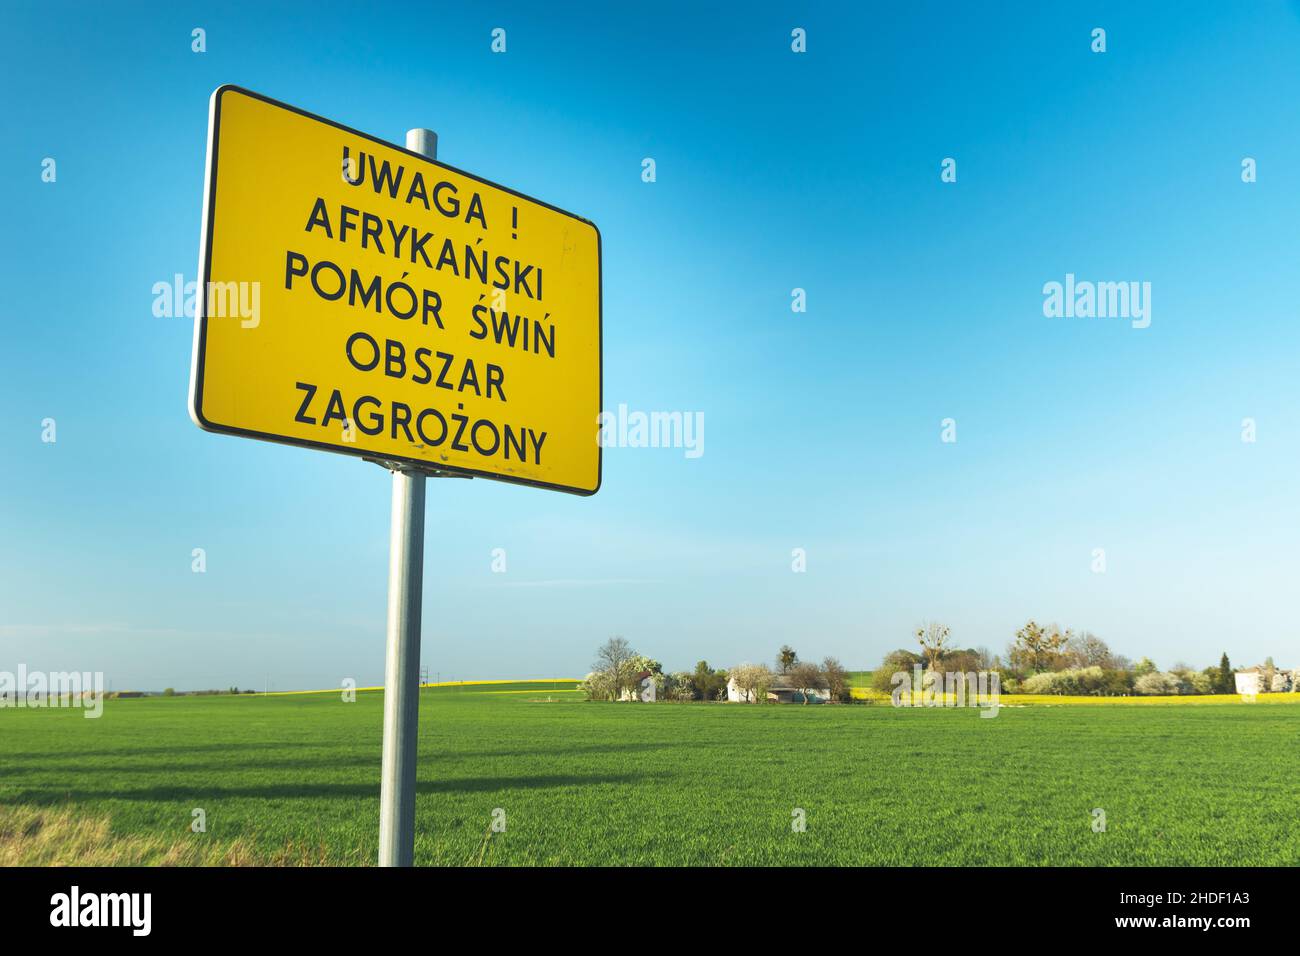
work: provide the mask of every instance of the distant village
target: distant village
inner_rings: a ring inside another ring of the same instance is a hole
[[[1116,697],[1238,695],[1249,700],[1263,694],[1300,693],[1300,670],[1277,667],[1270,656],[1261,664],[1234,668],[1225,651],[1217,664],[1200,669],[1178,662],[1164,670],[1146,656],[1135,662],[1114,653],[1097,635],[1030,621],[1017,632],[1002,656],[984,648],[960,648],[953,645],[948,626],[926,622],[913,633],[917,648],[889,651],[875,670],[848,670],[834,657],[806,661],[789,645],[781,646],[770,664],[741,663],[727,669],[717,669],[702,659],[692,671],[665,672],[660,661],[639,653],[622,637],[612,637],[599,648],[591,671],[579,686],[589,699],[612,701],[708,701],[794,703],[850,703],[888,696],[898,673],[997,674],[1002,694]]]

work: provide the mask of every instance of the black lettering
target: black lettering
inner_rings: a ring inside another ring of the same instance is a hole
[[[432,316],[439,329],[444,329],[440,316],[442,302],[440,294],[434,290],[424,289],[424,293],[422,325],[429,325],[429,317]]]
[[[295,276],[305,276],[307,273],[307,259],[299,253],[291,251],[287,251],[286,260],[285,289],[291,289],[292,285],[292,278]]]
[[[521,273],[520,267],[520,263],[514,262],[514,286],[516,294],[522,288],[529,298],[534,298],[530,287],[528,283],[528,275],[533,269],[532,265],[525,266]]]
[[[447,238],[444,242],[436,267],[440,271],[445,265],[449,265],[453,274],[458,276],[460,275],[454,253],[454,245],[451,239]]]
[[[406,436],[407,442],[415,442],[410,430],[411,414],[411,408],[406,404],[394,401],[392,404],[391,437],[396,440],[398,428],[402,428]],[[399,411],[403,413],[399,418]]]
[[[400,378],[404,377],[406,372],[404,345],[399,341],[387,339],[385,345],[385,369],[384,374],[389,377]]]
[[[431,354],[431,350],[427,348],[417,348],[414,354],[413,359],[416,366],[420,370],[418,374],[414,375],[411,380],[413,384],[423,385],[429,383],[432,378],[432,372],[426,361],[427,357]]]
[[[488,328],[481,315],[487,311],[487,307],[481,304],[476,304],[471,311],[473,321],[478,327],[479,331],[471,330],[470,336],[477,339],[485,339],[488,333]]]
[[[319,226],[323,228],[328,239],[333,237],[325,202],[323,198],[318,197],[314,204],[304,231],[310,233],[315,226]]]
[[[383,161],[382,167],[377,169],[373,154],[370,158],[370,165],[372,181],[374,191],[378,193],[383,189],[387,189],[390,198],[396,198],[398,188],[400,184],[404,170],[402,166],[397,166],[395,178],[387,160]]]
[[[378,275],[373,276],[369,285],[363,288],[360,275],[355,268],[350,271],[350,279],[348,289],[348,299],[349,305],[355,305],[359,294],[362,309],[370,306],[372,299],[375,312],[381,312],[381,281]]]
[[[320,422],[322,427],[328,426],[331,422],[336,420],[342,423],[346,423],[345,409],[340,391],[336,388],[331,394],[325,413]]]
[[[477,192],[472,194],[464,222],[468,223],[474,219],[478,219],[482,227],[486,230],[486,225],[481,198]]]
[[[551,358],[555,358],[555,325],[549,325],[549,337],[545,329],[539,321],[533,319],[534,341],[534,352],[540,354],[540,347],[544,347]]]
[[[327,260],[321,260],[311,269],[311,282],[314,290],[321,297],[331,301],[339,299],[343,295],[347,284],[342,271],[338,266]],[[338,290],[332,294],[328,293],[321,288],[319,281],[319,275],[322,270],[329,270],[337,278]]]
[[[309,417],[305,414],[309,405],[317,390],[317,386],[308,383],[296,382],[294,387],[305,392],[305,396],[294,419],[297,422],[312,425],[316,424],[315,419]]]
[[[394,242],[393,255],[400,258],[402,240],[408,232],[414,232],[408,225],[403,224],[399,233],[391,219],[387,221],[390,235]]]
[[[499,313],[490,309],[493,324],[494,340],[500,345],[504,334],[506,343],[509,347],[514,347],[519,328],[519,318],[516,314],[512,321],[508,312],[504,310]]]
[[[506,289],[510,288],[510,276],[506,269],[511,260],[506,256],[497,256],[494,260],[494,268],[498,277],[492,281],[492,285],[496,288]]]
[[[464,391],[467,387],[472,387],[476,395],[481,394],[475,369],[474,364],[472,360],[466,360],[457,390]]]
[[[457,429],[451,445],[453,450],[467,452],[472,449],[461,441],[461,437],[469,420],[467,416],[459,414],[454,414],[451,416],[453,421],[457,422]]]
[[[436,357],[442,360],[442,366],[439,372],[436,386],[448,389],[453,389],[453,385],[446,381],[448,371],[454,356],[448,353],[441,352],[437,352]]]
[[[389,284],[385,298],[388,311],[401,320],[410,319],[415,313],[417,309],[417,300],[413,289],[407,284],[403,282]],[[394,306],[393,295],[396,290],[403,290],[410,299],[410,306],[409,310],[402,312]]]
[[[416,198],[420,199],[425,209],[429,210],[429,202],[425,189],[424,180],[421,172],[417,171],[413,178],[409,192],[406,201],[408,205]]]
[[[355,219],[359,214],[359,210],[354,207],[343,205],[340,208],[340,218],[339,241],[346,242],[347,232],[356,230]]]
[[[456,195],[456,187],[452,182],[442,181],[435,185],[433,192],[433,202],[440,213],[449,218],[458,216],[460,209],[459,201]],[[450,191],[451,197],[444,206],[443,194]]]
[[[505,460],[510,460],[512,445],[515,449],[518,460],[526,461],[525,442],[525,436],[522,430],[517,432],[507,424],[503,428],[504,435],[503,452]]]
[[[481,259],[475,256],[475,249],[467,243],[464,248],[466,268],[465,273],[466,278],[470,278],[471,271],[477,276],[479,283],[487,284],[488,260],[488,254],[486,249],[482,250]]]
[[[494,387],[501,401],[507,401],[502,388],[504,376],[504,372],[502,368],[494,364],[487,364],[486,369],[486,396],[491,399]]]
[[[377,343],[371,336],[364,332],[356,332],[348,338],[345,348],[346,356],[355,369],[362,371],[371,371],[378,365],[380,353]],[[359,362],[354,354],[354,343],[359,340],[368,343],[372,351],[372,359],[367,363]]]
[[[382,220],[377,216],[368,212],[362,214],[361,239],[362,249],[367,248],[369,238],[373,240],[375,247],[379,253],[384,254],[382,239]]]
[[[436,447],[446,440],[448,428],[446,420],[438,410],[433,408],[427,408],[422,410],[416,420],[416,430],[423,442],[427,445]],[[424,426],[425,417],[430,415],[435,416],[441,427],[441,432],[437,440],[433,440],[425,433]]]
[[[349,185],[358,186],[362,181],[364,176],[365,160],[365,152],[360,152],[359,160],[354,162],[349,159],[349,148],[345,145],[343,149],[343,178]],[[351,175],[355,172],[355,178]]]
[[[536,464],[540,464],[540,455],[544,441],[547,436],[546,432],[540,433],[540,436],[528,427],[527,432],[528,436],[532,441],[534,445],[534,460]]]
[[[411,262],[415,265],[417,253],[422,258],[426,267],[432,268],[432,264],[424,247],[433,236],[433,232],[428,232],[420,233],[416,230],[412,229],[412,237],[410,253]],[[404,232],[407,227],[403,226]]]
[[[366,434],[372,436],[380,434],[384,428],[383,414],[376,412],[374,414],[369,428],[362,422],[361,410],[364,405],[373,405],[376,409],[380,407],[380,400],[372,396],[363,396],[354,403],[353,414],[353,421],[360,430]]]
[[[494,423],[487,419],[479,419],[474,425],[471,431],[471,442],[478,453],[486,457],[495,454],[500,444],[500,437]],[[489,429],[493,437],[493,442],[490,448],[485,448],[480,445],[478,437],[479,431],[484,425]]]

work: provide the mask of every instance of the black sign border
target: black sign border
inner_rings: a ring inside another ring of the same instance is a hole
[[[425,474],[446,473],[457,476],[476,477],[562,492],[587,497],[599,491],[603,478],[603,449],[597,439],[598,431],[592,438],[597,441],[597,471],[595,487],[588,489],[457,466],[439,464],[421,459],[350,448],[331,443],[283,436],[212,422],[202,415],[202,401],[206,344],[208,298],[206,294],[210,279],[221,105],[224,93],[237,93],[308,118],[385,147],[394,149],[416,160],[444,169],[572,218],[593,227],[597,237],[598,353],[597,409],[603,411],[603,261],[601,232],[594,222],[523,193],[337,122],[233,84],[222,84],[211,95],[205,197],[200,252],[201,283],[197,297],[189,402],[190,416],[197,426],[206,431],[331,452],[351,457],[391,462]]]

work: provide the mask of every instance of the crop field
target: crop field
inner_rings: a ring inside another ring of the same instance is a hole
[[[1111,701],[1108,706],[1008,706],[991,720],[972,709],[896,709],[886,705],[605,704],[584,702],[569,682],[427,687],[422,694],[416,862],[441,865],[594,864],[850,865],[1007,864],[1110,865],[1300,865],[1300,694],[1279,703],[1145,706]],[[336,693],[108,700],[102,718],[87,720],[79,710],[0,710],[0,863],[372,863],[376,854],[382,694],[362,692],[352,704]],[[195,809],[205,812],[206,833],[190,832]],[[1096,832],[1094,810],[1105,811],[1105,832]]]

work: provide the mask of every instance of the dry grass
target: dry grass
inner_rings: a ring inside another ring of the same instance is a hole
[[[134,834],[113,834],[109,817],[80,814],[71,809],[0,805],[0,866],[319,866],[340,862],[331,860],[323,847],[286,846],[268,855],[242,840],[231,843],[212,842],[205,834],[188,834],[177,840]]]

